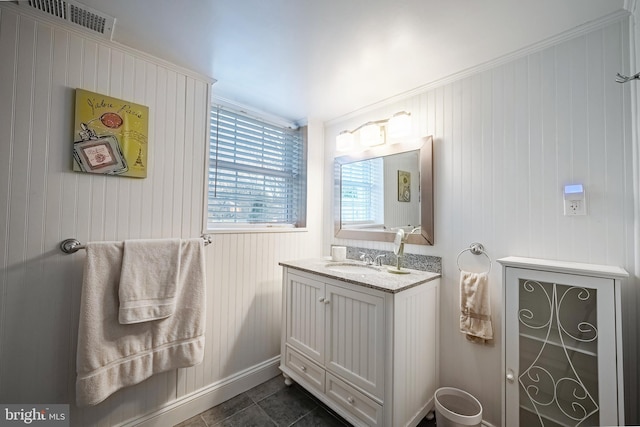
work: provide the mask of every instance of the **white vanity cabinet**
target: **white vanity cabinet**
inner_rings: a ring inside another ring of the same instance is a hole
[[[437,334],[439,286],[438,276],[424,283],[393,291],[377,289],[352,282],[365,281],[367,276],[349,275],[344,277],[357,276],[351,283],[337,278],[285,266],[284,273],[281,369],[290,385],[291,379],[305,388],[354,425],[379,426],[394,426],[416,425],[433,406],[432,398],[437,385]],[[386,272],[380,272],[381,277],[392,276]]]
[[[509,257],[498,260],[504,266],[504,363],[505,379],[503,389],[504,405],[503,426],[551,426],[624,425],[622,373],[620,294],[621,280],[629,275],[625,270],[616,267],[515,257]]]

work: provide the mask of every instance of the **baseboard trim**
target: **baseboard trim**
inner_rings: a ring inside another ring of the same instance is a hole
[[[280,363],[280,355],[210,385],[187,395],[160,408],[151,413],[128,420],[118,425],[120,427],[164,427],[177,424],[238,395],[282,373],[278,367]]]

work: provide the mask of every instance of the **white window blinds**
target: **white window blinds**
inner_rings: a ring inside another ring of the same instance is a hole
[[[370,160],[344,164],[341,169],[341,219],[342,223],[361,224],[371,224],[384,223],[383,218],[384,214],[383,207],[383,190],[382,186],[383,158],[375,158]]]
[[[211,111],[208,207],[208,228],[212,229],[231,224],[282,224],[300,226],[304,223],[303,195],[304,183],[304,146],[301,131],[271,124],[216,106]]]

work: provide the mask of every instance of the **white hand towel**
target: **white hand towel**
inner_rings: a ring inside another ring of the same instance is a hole
[[[202,238],[181,241],[181,264],[175,298],[175,309],[174,314],[162,320],[123,325],[119,323],[119,306],[118,289],[124,246],[122,242],[100,242],[87,244],[81,299],[78,336],[77,357],[76,401],[78,406],[96,405],[121,388],[137,384],[157,373],[200,364],[204,356],[206,312],[204,246]]]
[[[493,331],[491,319],[490,290],[487,273],[476,273],[461,271],[460,278],[460,303],[461,307],[460,324],[460,331],[465,334],[468,340],[479,343],[484,343],[488,340],[493,340]]]
[[[119,320],[120,324],[130,324],[161,319],[168,317],[174,312],[176,290],[181,259],[180,249],[181,245],[180,239],[143,239],[139,240],[125,240],[119,289],[119,299],[120,303]]]

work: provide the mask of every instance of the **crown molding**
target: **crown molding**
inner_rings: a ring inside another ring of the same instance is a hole
[[[382,100],[325,122],[325,128],[356,117],[363,114],[409,98],[462,79],[497,67],[545,49],[605,27],[609,25],[629,18],[631,12],[626,6],[634,8],[637,0],[625,0],[624,8],[595,20],[583,24],[558,34],[494,59],[457,72],[416,88]]]
[[[629,12],[630,14],[634,14],[636,9],[637,4],[637,0],[625,0],[623,8]]]

